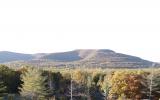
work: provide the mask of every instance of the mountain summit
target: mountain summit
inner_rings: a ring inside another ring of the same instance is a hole
[[[18,66],[23,65],[27,65],[40,66],[42,67],[47,66],[53,66],[62,67],[66,66],[77,67],[82,66],[89,67],[93,67],[112,68],[139,68],[150,67],[152,63],[153,62],[142,59],[138,57],[128,55],[119,53],[117,53],[114,51],[107,49],[80,49],[71,51],[66,52],[52,53],[46,53],[30,54],[26,54],[10,52],[4,51],[0,52],[0,63],[7,64],[11,66],[14,65]]]

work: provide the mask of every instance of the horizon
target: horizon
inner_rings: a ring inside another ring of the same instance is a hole
[[[156,1],[152,2],[148,0],[138,0],[130,1],[126,0],[118,1],[120,0],[108,1],[103,0],[100,2],[93,0],[87,0],[77,1],[71,0],[67,1],[63,0],[57,1],[48,0],[47,2],[40,0],[32,0],[24,1],[16,0],[14,1],[10,0],[4,1],[0,1],[0,40],[0,51],[8,51],[24,53],[36,53],[43,52],[47,53],[52,52],[59,52],[73,50],[78,48],[83,49],[99,49],[104,48],[113,50],[117,52],[137,56],[149,60],[157,62],[160,62],[160,46],[157,44],[160,43],[159,35],[160,31],[160,14],[156,12],[160,12],[160,1]]]
[[[35,54],[47,53],[45,54],[49,53],[47,54],[54,53],[61,53],[73,51],[78,50],[102,50],[102,48],[100,49],[74,49],[65,51],[61,51],[49,52],[42,52],[28,53],[23,52],[9,51],[0,51],[1,52],[10,52],[15,53],[28,54],[32,54],[30,55]],[[142,59],[154,62],[159,63],[160,63],[160,62],[157,62],[152,60],[146,59],[142,57],[130,54],[122,53],[123,52],[118,52],[114,50],[110,49],[104,49],[103,47],[103,50],[109,50],[114,51],[114,52],[128,55],[138,57]]]

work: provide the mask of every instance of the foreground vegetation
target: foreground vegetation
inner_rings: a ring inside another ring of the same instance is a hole
[[[0,100],[37,100],[71,100],[69,99],[76,100],[118,100],[116,99],[122,100],[126,99],[137,100],[146,99],[155,100],[159,100],[160,96],[160,69],[79,69],[72,69],[64,68],[66,69],[48,68],[44,68],[24,67],[13,69],[8,67],[4,65],[0,65]]]

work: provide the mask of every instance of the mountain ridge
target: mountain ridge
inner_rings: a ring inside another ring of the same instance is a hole
[[[50,53],[44,53],[28,54],[18,53],[6,51],[0,51],[0,63],[11,65],[15,65],[19,66],[22,65],[26,65],[41,66],[41,67],[45,66],[49,67],[50,66],[58,66],[56,67],[63,66],[84,66],[82,65],[93,67],[99,66],[103,68],[122,68],[120,67],[129,68],[149,67],[151,66],[153,62],[151,61],[145,60],[139,57],[129,55],[115,52],[115,51],[107,49],[79,49],[75,50],[66,52]]]

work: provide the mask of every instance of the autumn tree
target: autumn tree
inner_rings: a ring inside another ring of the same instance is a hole
[[[110,90],[109,94],[115,97],[125,99],[125,98],[130,99],[138,99],[138,100],[142,99],[144,95],[143,95],[142,91],[144,87],[142,83],[144,80],[142,76],[144,76],[142,75],[146,73],[136,71],[132,71],[126,70],[128,71],[118,71],[114,72],[114,73],[111,78],[109,82],[111,86],[111,90]]]
[[[86,71],[83,71],[79,69],[74,71],[73,72],[73,77],[72,77],[74,81],[75,81],[80,84],[84,84],[82,85],[87,84],[88,79],[87,81],[88,77],[88,75]]]
[[[110,88],[109,80],[109,76],[106,75],[104,78],[103,82],[99,85],[101,85],[101,90],[103,91],[105,100],[109,99],[108,98],[109,93],[111,86]]]
[[[86,97],[88,92],[87,89],[88,89],[87,85],[88,79],[88,73],[87,72],[83,70],[78,69],[71,72],[72,78],[71,76],[72,80],[71,78],[72,82],[72,87],[73,95],[76,95]]]

